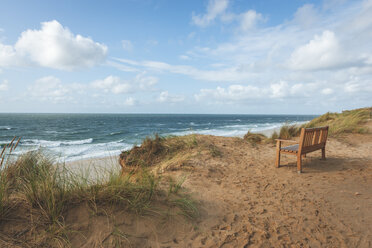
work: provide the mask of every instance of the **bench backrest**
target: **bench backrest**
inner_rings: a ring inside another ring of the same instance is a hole
[[[328,126],[324,127],[310,128],[302,128],[301,131],[299,143],[299,152],[302,153],[310,152],[316,150],[321,149],[325,147],[328,134]]]

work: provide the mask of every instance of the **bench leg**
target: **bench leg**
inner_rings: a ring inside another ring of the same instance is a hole
[[[302,157],[300,153],[298,156],[297,154],[297,171],[298,173],[302,173],[302,161],[301,157]]]
[[[276,151],[276,160],[275,164],[276,168],[279,168],[280,166],[280,154],[281,142],[279,141],[277,142]]]
[[[325,154],[325,148],[326,147],[322,148],[322,160],[325,160],[326,159]]]

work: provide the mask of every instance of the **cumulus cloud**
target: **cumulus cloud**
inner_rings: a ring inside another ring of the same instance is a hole
[[[118,77],[110,75],[104,79],[100,80],[97,80],[92,83],[93,88],[100,89],[107,93],[107,92],[111,92],[115,94],[129,93],[132,89],[132,85],[131,84],[127,82],[122,80]]]
[[[134,78],[127,80],[122,79],[119,77],[111,75],[101,80],[97,80],[91,83],[91,86],[96,89],[100,89],[104,91],[102,92],[108,93],[110,92],[114,94],[121,94],[132,93],[136,91],[152,90],[151,89],[158,81],[157,77],[147,76],[143,73],[140,73]]]
[[[276,98],[282,98],[286,96],[288,91],[288,83],[284,81],[280,81],[279,83],[275,83],[270,85],[271,93],[271,97]]]
[[[3,80],[3,81],[0,85],[0,92],[3,91],[7,91],[8,89],[8,81],[7,80]]]
[[[28,88],[28,94],[29,94],[35,99],[42,101],[46,101],[54,103],[62,102],[68,99],[68,94],[70,91],[66,86],[62,85],[61,80],[53,76],[47,76],[39,79],[35,81],[35,83]]]
[[[192,23],[200,27],[207,27],[217,19],[218,19],[224,23],[238,22],[240,26],[240,31],[246,31],[251,29],[255,27],[258,22],[264,20],[261,14],[252,9],[242,13],[226,12],[229,4],[229,0],[209,0],[205,15],[198,15],[192,14]]]
[[[229,87],[225,88],[219,86],[215,89],[201,89],[199,93],[195,94],[194,96],[197,101],[200,101],[205,99],[221,101],[237,102],[251,99],[255,99],[263,97],[266,93],[266,91],[254,86],[248,85],[230,85]]]
[[[62,70],[72,70],[84,67],[90,67],[101,63],[106,59],[107,49],[105,45],[95,42],[91,39],[78,34],[74,35],[68,28],[64,27],[57,21],[53,21],[41,23],[41,29],[37,30],[27,30],[23,32],[14,46],[0,44],[0,66],[17,66],[31,64]]]
[[[254,28],[259,21],[263,20],[263,18],[261,14],[253,10],[248,10],[248,11],[242,14],[241,15],[241,29],[244,31],[250,30],[250,29]]]
[[[158,102],[166,103],[164,102],[172,103],[176,103],[181,102],[185,100],[185,97],[181,95],[173,95],[168,93],[170,92],[166,91],[162,91],[164,92],[161,92],[157,100],[158,100]]]
[[[342,53],[339,42],[335,35],[333,31],[325,30],[321,36],[317,35],[308,43],[296,49],[291,55],[289,63],[290,67],[294,69],[303,70],[308,70],[325,69],[340,66],[346,62],[340,57]]]
[[[17,66],[22,64],[22,62],[20,58],[17,54],[15,50],[12,46],[6,45],[0,43],[0,67]]]
[[[219,16],[223,14],[228,6],[228,0],[209,0],[206,13],[202,15],[197,15],[193,14],[192,17],[192,22],[196,25],[201,27],[205,27],[209,25],[212,22]]]

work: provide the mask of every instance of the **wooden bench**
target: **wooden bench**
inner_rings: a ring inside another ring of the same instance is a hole
[[[277,143],[276,148],[276,167],[279,168],[280,164],[280,154],[283,153],[289,154],[297,156],[297,169],[298,173],[302,173],[302,156],[306,157],[306,154],[317,150],[322,150],[322,159],[325,159],[325,150],[326,142],[328,134],[328,126],[324,127],[312,128],[302,128],[301,131],[299,142],[294,141],[290,140],[276,139]],[[282,147],[282,142],[297,143],[289,146]]]

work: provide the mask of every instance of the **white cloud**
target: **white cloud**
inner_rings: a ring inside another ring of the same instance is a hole
[[[101,80],[97,80],[91,83],[91,86],[96,89],[101,89],[106,93],[121,94],[132,93],[136,91],[143,91],[152,90],[152,88],[158,81],[157,77],[147,76],[143,73],[140,73],[134,78],[127,80],[122,79],[119,77],[111,75]]]
[[[152,89],[153,86],[158,83],[158,78],[151,76],[146,76],[146,74],[145,73],[141,73],[137,75],[136,76],[133,81],[141,90],[148,90]]]
[[[161,92],[157,100],[160,102],[164,103],[165,102],[172,103],[176,103],[181,102],[185,100],[185,97],[181,95],[170,95],[168,91],[165,91]]]
[[[6,45],[0,43],[0,67],[17,66],[22,64],[20,59],[15,50],[12,46]]]
[[[95,42],[91,38],[87,38],[80,35],[74,35],[69,29],[62,26],[57,20],[48,22],[42,22],[40,30],[27,30],[23,32],[14,46],[0,44],[0,66],[16,66],[28,64],[34,64],[46,67],[63,70],[72,70],[84,67],[90,67],[101,63],[106,59],[107,49],[105,45]]]
[[[253,10],[248,10],[248,11],[242,14],[241,15],[241,28],[244,32],[245,31],[249,30],[255,27],[257,23],[258,22],[263,19],[261,14]]]
[[[302,28],[303,27],[307,27],[306,28],[310,27],[320,20],[320,18],[317,11],[312,4],[305,4],[297,10],[294,16],[294,21],[300,24]]]
[[[274,98],[282,98],[286,96],[288,92],[288,87],[289,89],[288,83],[284,81],[280,81],[279,83],[275,83],[270,85],[271,93],[271,97]]]
[[[133,45],[131,41],[129,40],[123,40],[121,41],[123,49],[127,51],[132,51],[133,49]]]
[[[7,80],[3,80],[3,81],[0,85],[0,92],[3,91],[7,91],[9,87],[8,86],[8,81]]]
[[[245,86],[241,85],[231,85],[227,88],[218,87],[215,89],[201,89],[199,93],[194,95],[195,99],[198,101],[206,100],[227,101],[232,102],[230,101],[236,102],[253,99],[257,99],[262,97],[267,92],[257,87],[249,85]]]
[[[62,85],[60,79],[57,78],[53,76],[46,76],[35,81],[35,83],[28,88],[28,94],[29,94],[35,99],[42,101],[46,101],[55,103],[60,102],[62,102],[68,99],[68,94],[70,91],[66,86]]]
[[[291,86],[288,82],[281,80],[277,83],[273,83],[266,86],[259,87],[252,85],[230,85],[226,88],[218,86],[216,89],[201,89],[199,93],[195,94],[194,96],[197,101],[201,101],[205,100],[211,102],[215,101],[221,103],[227,102],[228,103],[242,103],[255,101],[256,104],[262,102],[277,102],[278,100],[285,99],[286,101],[290,101],[294,99],[301,99],[302,101],[309,100],[313,100],[315,95],[317,99],[325,100],[318,94],[320,92],[324,95],[328,95],[332,94],[337,86],[333,88],[323,88],[325,82],[303,83],[295,84]]]
[[[225,82],[240,81],[248,78],[251,74],[250,72],[241,70],[240,68],[232,67],[219,68],[218,70],[201,70],[196,68],[192,66],[184,65],[173,65],[166,63],[158,61],[139,61],[139,62],[126,59],[121,59],[117,58],[116,60],[124,64],[122,66],[133,66],[148,70],[152,70],[158,72],[168,72],[176,74],[180,74],[189,76],[199,80],[222,82],[227,81]]]
[[[132,87],[129,83],[122,80],[118,77],[110,75],[111,76],[109,76],[102,80],[97,80],[92,83],[93,88],[100,89],[107,93],[107,92],[111,92],[115,94],[129,93],[131,91]]]
[[[333,93],[333,89],[329,88],[325,88],[320,92],[325,95],[329,95]]]
[[[334,32],[326,30],[322,34],[321,36],[317,35],[308,43],[296,49],[291,55],[289,62],[289,66],[294,69],[299,70],[309,70],[326,69],[339,66],[345,64],[345,59],[341,57],[342,51],[339,42],[334,33]]]
[[[205,27],[207,26],[216,19],[219,15],[223,14],[228,6],[228,0],[209,0],[207,8],[207,12],[203,15],[195,15],[193,14],[192,18],[192,22],[196,25],[201,27]]]

